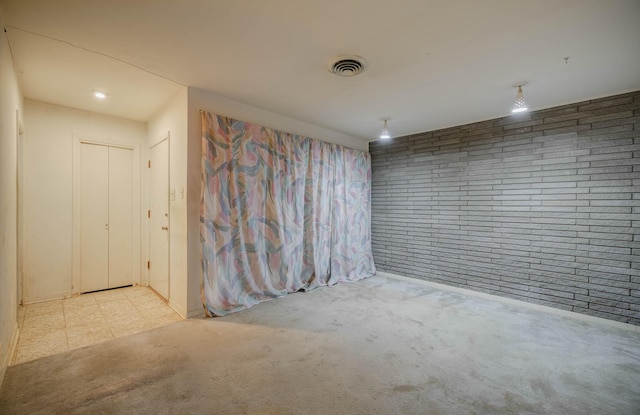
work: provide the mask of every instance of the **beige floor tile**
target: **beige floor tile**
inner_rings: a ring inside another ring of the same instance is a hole
[[[96,292],[92,294],[97,302],[100,303],[111,302],[116,301],[129,300],[125,293],[121,290],[115,289],[117,290],[111,290]]]
[[[66,330],[69,338],[83,336],[83,335],[92,336],[109,336],[109,327],[104,321],[100,321],[95,324],[88,326],[82,326],[70,327]]]
[[[49,314],[53,313],[62,312],[62,300],[53,300],[39,303],[27,304],[25,318],[33,315],[38,315]]]
[[[32,332],[26,331],[20,334],[18,345],[18,349],[19,353],[17,361],[33,360],[35,358],[63,352],[68,350],[67,334],[65,329],[48,332]]]
[[[165,306],[157,307],[150,308],[145,310],[143,314],[144,314],[145,318],[158,318],[168,316],[179,316],[170,306],[166,305]]]
[[[85,308],[92,311],[83,313],[77,312],[65,314],[65,318],[67,329],[68,330],[84,327],[101,325],[105,323],[105,320],[101,310],[96,306],[97,310],[91,307]]]
[[[73,318],[78,316],[89,315],[93,315],[102,316],[102,310],[99,305],[100,304],[94,303],[96,304],[83,306],[79,305],[73,305],[65,306],[64,311],[64,315],[65,319],[69,318]]]
[[[130,325],[139,325],[139,323],[147,320],[144,317],[138,314],[139,315],[131,315],[121,319],[114,318],[105,320],[106,324],[111,328],[117,327],[120,328]]]
[[[155,295],[148,287],[136,286],[137,287],[132,287],[124,289],[123,290],[123,291],[127,297],[131,299],[153,295]]]
[[[145,320],[144,316],[136,311],[135,313],[117,314],[109,315],[105,317],[105,321],[108,325],[108,326],[112,328],[117,327],[122,327],[127,325],[134,324],[140,320]]]
[[[65,339],[65,343],[47,344],[23,345],[18,345],[17,353],[13,364],[28,362],[40,358],[67,351],[68,347]]]
[[[51,355],[51,352],[38,349],[19,347],[16,351],[15,361],[13,362],[14,366],[16,364],[24,363],[44,357]]]
[[[49,331],[53,329],[62,329],[65,327],[64,314],[61,312],[55,312],[57,313],[49,314],[38,315],[28,314],[26,315],[23,324],[23,329],[35,329],[45,331]]]
[[[155,328],[160,327],[177,322],[183,320],[179,315],[172,310],[172,313],[165,313],[162,315],[156,315],[151,318],[146,319],[148,324],[150,328]]]
[[[162,299],[158,296],[153,295],[155,296],[151,297],[146,297],[138,299],[133,303],[136,308],[142,312],[144,312],[149,309],[153,308],[162,307],[169,307],[167,303]]]
[[[30,304],[20,308],[18,317],[22,324],[14,364],[109,340],[113,338],[137,333],[170,324],[183,319],[156,293],[148,287],[131,287],[122,289],[86,294],[65,299],[35,304]]]
[[[77,328],[69,329],[68,336],[69,340],[68,341],[70,350],[94,344],[113,339],[113,336],[110,330],[106,324],[103,323],[95,326],[89,326]]]
[[[23,327],[20,333],[18,343],[30,346],[38,343],[45,344],[57,344],[62,342],[66,342],[67,337],[65,327],[59,328],[47,327],[42,329],[31,327]]]
[[[144,331],[149,330],[150,327],[146,319],[142,318],[137,318],[139,319],[132,320],[126,323],[110,325],[111,331],[114,337],[120,337],[129,335],[137,333]]]
[[[126,318],[131,315],[137,315],[138,311],[132,302],[128,299],[124,301],[118,301],[106,303],[101,303],[100,306],[104,316],[109,319],[116,318]]]
[[[63,300],[63,306],[65,310],[70,307],[84,307],[93,305],[97,305],[97,302],[93,294],[83,294],[68,298]]]

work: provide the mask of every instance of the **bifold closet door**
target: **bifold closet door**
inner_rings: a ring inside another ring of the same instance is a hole
[[[80,266],[81,271],[81,292],[87,292],[109,288],[109,190],[109,156],[108,147],[82,143],[81,148],[81,252]]]
[[[132,179],[133,151],[129,149],[113,147],[109,147],[109,272],[109,288],[131,285],[133,281],[133,183]]]
[[[133,182],[132,178],[133,162],[133,151],[129,149],[81,143],[81,228],[80,257],[81,293],[129,285],[133,283]]]

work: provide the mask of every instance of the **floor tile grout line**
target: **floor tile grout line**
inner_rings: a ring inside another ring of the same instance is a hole
[[[112,339],[116,338],[113,333],[112,330],[111,326],[109,325],[104,311],[101,305],[104,303],[99,302],[98,303],[99,308],[102,316],[102,323],[107,327]],[[106,301],[105,303],[111,301]]]
[[[73,350],[83,347],[81,346],[72,348],[71,337],[70,333],[69,332],[69,327],[67,324],[67,335],[69,350]],[[93,293],[88,293],[84,294],[79,294],[79,296],[85,296],[90,298],[93,299],[94,303],[98,308],[99,310],[99,305],[97,302]],[[66,313],[65,315],[65,320],[66,318]],[[63,305],[64,307],[64,302]]]

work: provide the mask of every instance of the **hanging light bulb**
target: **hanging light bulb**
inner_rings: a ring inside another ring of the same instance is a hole
[[[384,126],[380,133],[379,138],[382,139],[387,139],[391,138],[390,132],[388,127],[387,124],[388,120],[386,118],[384,121]]]
[[[512,111],[514,113],[518,113],[527,111],[528,109],[524,99],[522,89],[522,85],[517,85],[518,89],[516,97]]]

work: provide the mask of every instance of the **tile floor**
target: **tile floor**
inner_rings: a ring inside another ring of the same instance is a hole
[[[182,319],[161,297],[148,287],[128,287],[119,289],[86,294],[64,299],[32,304],[20,307],[19,316],[20,335],[12,364],[23,363],[43,357],[86,346],[115,338],[132,334],[173,323]]]

